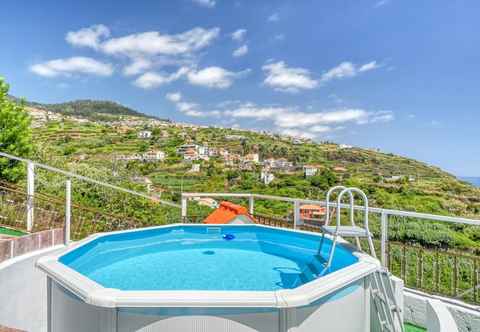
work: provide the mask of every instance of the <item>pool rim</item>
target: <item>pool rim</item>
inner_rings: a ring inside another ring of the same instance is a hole
[[[338,242],[349,248],[358,261],[346,267],[315,279],[296,288],[267,291],[209,290],[122,290],[105,287],[60,262],[61,257],[78,248],[101,237],[109,235],[143,231],[155,229],[180,227],[211,227],[204,224],[192,224],[177,223],[173,224],[93,234],[83,240],[70,244],[67,250],[57,254],[45,256],[37,260],[36,267],[47,274],[47,276],[85,302],[95,306],[109,308],[144,308],[167,307],[247,307],[288,308],[309,305],[317,300],[357,281],[378,270],[382,266],[378,260],[366,254],[359,251],[344,239],[339,238]],[[320,237],[319,233],[254,224],[225,224],[214,227],[257,227],[312,235]]]

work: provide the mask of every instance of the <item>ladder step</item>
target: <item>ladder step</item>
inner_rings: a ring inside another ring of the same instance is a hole
[[[309,263],[308,265],[307,263],[307,267],[310,269],[314,276],[318,276],[320,273],[320,272],[317,268],[313,263]]]

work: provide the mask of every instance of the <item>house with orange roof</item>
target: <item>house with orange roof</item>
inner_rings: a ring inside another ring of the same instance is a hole
[[[326,210],[326,208],[319,205],[313,204],[305,204],[300,206],[300,215],[301,219],[321,219],[325,216]]]
[[[227,201],[222,201],[217,209],[210,214],[203,222],[205,224],[251,224],[255,223],[254,219],[248,212],[247,208]]]

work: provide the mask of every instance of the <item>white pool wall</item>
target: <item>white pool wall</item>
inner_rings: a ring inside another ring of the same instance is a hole
[[[55,282],[51,282],[51,309],[53,314],[50,321],[51,331],[90,332],[132,332],[171,332],[175,331],[190,332],[250,332],[254,331],[271,332],[289,331],[304,332],[318,330],[319,326],[327,331],[350,332],[364,332],[370,329],[368,285],[366,278],[356,282],[348,287],[323,298],[310,305],[295,308],[201,308],[100,308],[87,304]]]

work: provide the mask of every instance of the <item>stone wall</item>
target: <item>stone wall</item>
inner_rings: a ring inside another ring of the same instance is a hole
[[[60,245],[64,243],[64,232],[63,228],[58,228],[56,229],[48,230],[26,235],[18,238],[0,239],[0,262],[34,251],[41,249],[52,247],[56,245]]]

